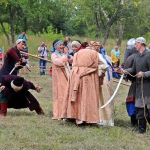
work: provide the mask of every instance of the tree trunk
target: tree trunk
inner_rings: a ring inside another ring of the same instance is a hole
[[[2,22],[0,20],[1,28],[2,26],[2,31],[3,31],[7,39],[8,45],[10,45],[10,39],[9,35],[6,31],[6,30]]]
[[[88,20],[85,21],[87,28],[88,29],[89,29],[89,25],[87,21]],[[89,31],[90,35],[91,37],[91,31]]]
[[[9,9],[10,17],[10,21],[11,35],[12,42],[14,45],[15,40],[13,39],[15,38],[14,31],[14,23],[13,25],[14,12],[12,9],[11,5],[9,5]]]
[[[105,32],[104,38],[103,45],[105,45],[109,36],[110,31],[112,24],[113,23],[109,22],[105,31]]]
[[[122,41],[123,37],[123,25],[124,24],[120,23],[119,28],[119,38],[117,42],[117,45],[120,46],[121,46]]]
[[[95,20],[97,29],[97,35],[99,39],[100,37],[100,25],[99,25],[97,13],[95,13],[94,16],[95,16]]]
[[[118,17],[117,19],[117,15],[115,15],[107,24],[106,31],[105,32],[103,45],[105,45],[107,40],[109,36],[110,30],[115,21],[117,21]],[[116,14],[117,14],[117,13],[116,12]]]

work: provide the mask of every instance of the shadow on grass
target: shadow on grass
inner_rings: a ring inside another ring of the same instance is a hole
[[[118,119],[115,119],[114,123],[115,121],[115,126],[122,127],[126,127],[124,128],[131,127],[131,124],[129,120]]]
[[[35,111],[30,111],[20,110],[21,109],[17,110],[8,111],[7,115],[12,116],[34,116],[36,114],[32,113]]]

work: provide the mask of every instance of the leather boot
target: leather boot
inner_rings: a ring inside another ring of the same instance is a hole
[[[45,115],[45,114],[41,107],[39,105],[39,107],[35,109],[36,113],[39,115]]]
[[[7,103],[3,103],[5,102],[1,103],[3,102],[0,103],[1,110],[0,117],[2,117],[6,116],[7,112]]]
[[[138,120],[136,119],[136,115],[132,115],[131,118],[131,125],[134,127],[138,125]]]
[[[145,118],[141,118],[143,119],[139,119],[139,128],[138,133],[142,134],[146,132],[146,122]]]

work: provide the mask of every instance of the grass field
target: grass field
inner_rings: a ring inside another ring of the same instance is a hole
[[[140,135],[131,130],[133,129],[130,125],[129,117],[127,115],[125,107],[125,100],[128,90],[128,86],[122,85],[121,86],[115,98],[114,97],[115,105],[115,127],[99,126],[92,126],[78,127],[72,123],[67,122],[63,121],[57,121],[51,120],[52,114],[52,91],[51,82],[52,78],[49,76],[48,69],[46,76],[39,76],[39,68],[30,68],[31,72],[27,74],[20,73],[19,75],[25,77],[26,80],[31,81],[36,84],[39,84],[43,89],[41,93],[37,93],[34,91],[30,91],[33,93],[40,103],[45,112],[46,116],[38,116],[34,111],[30,113],[29,109],[16,110],[12,109],[8,109],[7,117],[3,118],[0,118],[0,150],[71,150],[128,150],[126,149],[135,150],[149,150],[150,144],[150,132],[149,127],[146,134]],[[36,61],[30,63],[36,65]],[[116,83],[114,83],[114,88],[116,87]]]
[[[34,111],[30,113],[29,109],[25,109],[19,110],[9,109],[6,118],[0,118],[0,150],[150,150],[150,131],[148,125],[148,130],[146,134],[142,135],[136,133],[130,125],[130,121],[127,115],[125,107],[125,101],[129,86],[121,85],[119,91],[114,99],[115,103],[115,127],[101,126],[88,126],[78,127],[72,123],[64,121],[57,121],[51,120],[52,114],[52,88],[51,83],[52,79],[49,75],[49,68],[47,71],[45,76],[39,76],[39,68],[35,68],[31,67],[30,70],[32,71],[27,74],[19,73],[19,75],[24,77],[26,80],[31,81],[35,84],[39,84],[43,89],[41,93],[36,93],[35,91],[31,91],[38,100],[42,107],[45,112],[45,116],[41,116],[37,115]],[[38,60],[34,60],[30,59],[30,66],[38,66]],[[37,45],[40,43],[41,39],[36,43]],[[118,85],[114,82],[114,88]],[[32,46],[35,47],[35,45]],[[47,65],[50,66],[50,64]]]

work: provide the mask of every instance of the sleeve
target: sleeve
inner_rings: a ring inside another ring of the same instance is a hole
[[[143,78],[150,78],[150,71],[146,71],[147,72],[143,72]],[[150,70],[150,59],[146,60],[149,62],[147,62],[148,68],[148,70]]]
[[[23,90],[27,90],[26,91],[30,89],[35,90],[35,87],[33,83],[29,81],[24,80],[23,85]]]
[[[13,49],[9,49],[7,52],[8,57],[13,59],[13,61],[14,59],[16,63],[21,61],[20,60],[20,59],[16,53]]]
[[[5,86],[5,78],[6,77],[2,76],[1,86]]]
[[[107,62],[106,61],[100,53],[98,53],[98,55],[99,59],[102,63],[107,65]]]
[[[99,62],[99,67],[102,71],[100,72],[104,73],[105,73],[105,72],[109,67],[109,66],[106,61],[99,52],[98,54],[99,60],[100,64]]]
[[[135,64],[134,62],[132,68],[124,69],[131,74],[136,74]]]
[[[52,54],[51,57],[52,62],[56,65],[60,66],[64,66],[65,65],[65,61],[64,63],[62,59],[66,56],[62,56],[61,58],[56,55],[57,54]]]
[[[134,60],[133,56],[131,56],[133,55],[129,56],[126,60],[124,64],[124,69],[127,69],[132,67]]]

